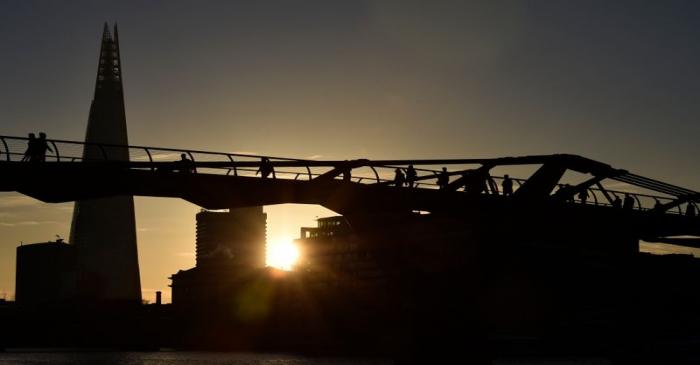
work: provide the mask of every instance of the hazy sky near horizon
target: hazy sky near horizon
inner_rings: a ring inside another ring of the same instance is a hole
[[[93,92],[103,21],[118,22],[123,67],[127,120],[131,144],[223,151],[241,151],[272,155],[321,159],[473,157],[560,153],[578,154],[696,190],[700,189],[700,173],[698,169],[700,98],[700,3],[693,1],[360,1],[0,1],[0,135],[25,135],[30,131],[45,131],[52,138],[83,140]],[[194,265],[194,205],[177,200],[136,198],[136,210],[142,283],[147,300],[155,289],[169,293],[167,276]],[[19,242],[38,242],[68,235],[72,204],[48,205],[15,194],[1,193],[0,198],[0,295],[14,289],[14,251]],[[296,234],[300,224],[312,225],[314,216],[329,213],[312,207],[300,208],[276,207],[268,210],[271,236]]]

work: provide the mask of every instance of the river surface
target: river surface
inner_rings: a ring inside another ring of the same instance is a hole
[[[291,355],[271,354],[255,354],[219,352],[74,352],[16,352],[0,353],[0,365],[150,365],[297,365],[391,365],[393,361],[385,359],[312,358]],[[495,360],[491,364],[502,365],[538,365],[542,364],[551,365],[610,365],[611,361],[600,358],[555,358],[539,359],[530,358],[522,359]],[[455,358],[454,364],[469,363]]]
[[[309,358],[290,355],[266,354],[223,353],[205,352],[16,352],[18,353],[0,353],[0,365],[98,365],[240,365],[384,365],[392,364],[391,360],[363,359]]]

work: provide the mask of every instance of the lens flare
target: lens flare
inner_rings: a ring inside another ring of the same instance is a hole
[[[290,237],[281,237],[269,241],[266,248],[266,266],[288,271],[292,270],[299,257],[299,251],[296,245]]]

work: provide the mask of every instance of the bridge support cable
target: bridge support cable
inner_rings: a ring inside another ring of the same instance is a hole
[[[678,207],[684,203],[693,204],[693,206],[695,202],[700,202],[700,194],[695,193],[697,194],[693,195],[688,195],[682,196],[668,203],[663,204],[656,209],[663,211],[667,211],[675,207]]]
[[[623,175],[612,177],[612,179],[649,189],[654,191],[661,192],[674,196],[692,195],[699,194],[695,191],[648,178],[628,173]]]

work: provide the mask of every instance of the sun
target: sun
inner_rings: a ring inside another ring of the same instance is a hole
[[[288,271],[292,270],[299,257],[299,251],[292,238],[286,237],[279,237],[268,242],[266,246],[266,266]]]

